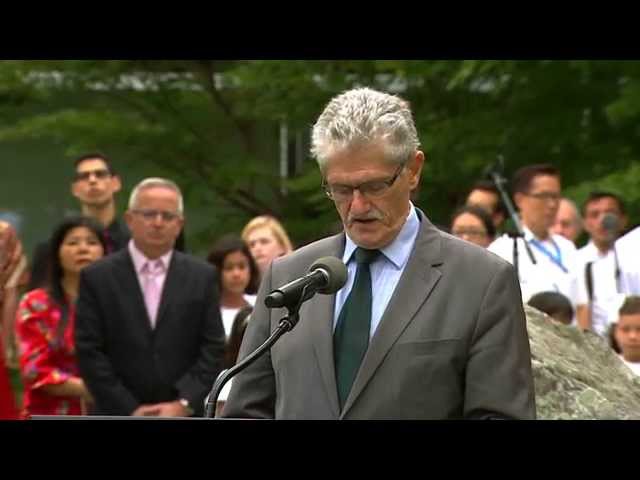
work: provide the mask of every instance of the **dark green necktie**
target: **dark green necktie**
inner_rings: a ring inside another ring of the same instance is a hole
[[[355,251],[355,257],[357,264],[357,269],[354,284],[340,312],[334,336],[334,356],[336,372],[336,378],[340,407],[342,408],[350,391],[357,372],[368,347],[371,321],[371,305],[372,301],[371,280],[369,265],[379,254],[379,250],[369,250],[358,247]]]

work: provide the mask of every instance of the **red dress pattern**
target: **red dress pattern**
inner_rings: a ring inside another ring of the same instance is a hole
[[[45,385],[61,384],[70,378],[79,376],[76,360],[73,336],[75,317],[75,304],[68,303],[68,321],[61,341],[56,339],[62,312],[60,307],[44,289],[36,289],[25,294],[21,300],[17,311],[16,326],[16,336],[20,354],[19,358],[24,388],[24,416],[36,414],[45,415],[80,415],[82,411],[80,398],[49,395],[40,388]]]

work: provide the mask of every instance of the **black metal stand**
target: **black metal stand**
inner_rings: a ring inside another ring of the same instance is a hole
[[[509,236],[513,238],[514,246],[514,265],[518,272],[517,247],[517,238],[521,237],[524,241],[525,238],[524,232],[518,215],[509,196],[504,187],[507,181],[501,174],[494,170],[490,170],[489,175],[496,187],[500,193],[503,202],[506,207],[515,227],[516,231],[515,233],[509,233]],[[530,259],[533,264],[537,263],[534,255],[527,241],[524,242],[525,248]]]
[[[280,320],[279,325],[264,343],[241,361],[218,377],[213,386],[206,404],[204,418],[214,418],[215,414],[215,405],[222,389],[227,382],[234,376],[248,367],[269,349],[273,346],[280,337],[295,327],[299,320],[299,310],[301,305],[305,298],[307,287],[302,290],[298,303],[291,307],[287,307],[288,315]]]
[[[513,239],[513,263],[516,273],[517,278],[519,279],[519,267],[518,244],[518,238],[522,238],[520,234],[516,232],[508,232],[507,235]]]

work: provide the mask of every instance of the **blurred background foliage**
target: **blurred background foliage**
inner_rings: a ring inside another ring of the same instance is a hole
[[[640,222],[640,61],[292,61],[0,61],[0,159],[3,170],[0,194],[0,214],[19,220],[22,237],[29,249],[47,235],[60,216],[79,207],[69,193],[73,157],[88,151],[100,150],[111,157],[125,185],[117,200],[122,212],[132,186],[146,176],[167,176],[177,181],[185,193],[188,247],[193,253],[204,254],[219,235],[239,229],[256,214],[271,213],[282,219],[297,246],[334,231],[339,216],[320,190],[321,176],[308,152],[310,127],[331,97],[353,86],[369,86],[399,94],[410,101],[427,161],[416,202],[436,224],[447,225],[452,211],[464,198],[469,187],[500,154],[504,157],[507,177],[523,164],[549,162],[561,169],[565,194],[580,204],[591,189],[613,190],[628,201],[632,226]]]

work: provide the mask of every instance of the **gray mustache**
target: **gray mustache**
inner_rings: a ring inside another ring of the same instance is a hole
[[[349,215],[347,219],[347,223],[351,224],[355,221],[374,220],[381,220],[384,218],[381,212],[377,211],[373,211],[365,215]]]

